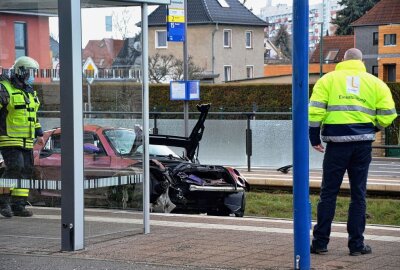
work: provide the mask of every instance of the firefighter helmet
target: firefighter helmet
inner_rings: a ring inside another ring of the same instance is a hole
[[[17,59],[16,60],[13,67],[15,73],[20,75],[24,75],[28,71],[31,69],[35,69],[35,70],[39,69],[39,65],[37,61],[30,57],[26,56],[22,56]]]

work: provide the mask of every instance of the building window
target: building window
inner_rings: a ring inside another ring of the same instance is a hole
[[[377,78],[378,76],[378,66],[372,66],[372,75],[376,76]]]
[[[245,42],[246,48],[252,48],[252,31],[246,31],[245,34],[245,40],[246,38]]]
[[[231,48],[232,46],[232,30],[228,29],[225,29],[223,32],[223,36],[224,48]]]
[[[167,34],[166,30],[157,30],[159,31],[155,31],[155,36],[156,48],[167,48]]]
[[[246,78],[249,79],[253,78],[254,76],[254,67],[255,66],[250,65],[246,66]]]
[[[230,81],[231,81],[232,77],[232,66],[224,66],[224,80],[225,82]]]
[[[27,44],[26,39],[27,35],[26,30],[26,23],[19,22],[15,22],[14,25],[14,29],[15,49],[15,55],[16,59],[21,56],[26,56],[27,54]]]
[[[106,32],[112,32],[112,16],[105,16],[105,26]]]
[[[387,46],[392,45],[396,45],[396,34],[384,34],[384,45]]]
[[[378,40],[379,35],[378,32],[373,32],[373,44],[374,46],[378,45],[379,39]]]
[[[333,49],[335,50],[329,50],[324,60],[325,60],[326,63],[330,63],[334,62],[339,51],[338,49]]]
[[[384,70],[383,71],[383,80],[387,82],[395,82],[396,80],[396,64],[386,64],[384,65],[383,66]]]

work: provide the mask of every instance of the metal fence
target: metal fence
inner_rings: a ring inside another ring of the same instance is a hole
[[[292,135],[292,112],[210,112],[205,124],[205,130],[202,141],[200,142],[199,157],[200,161],[205,164],[212,164],[231,165],[250,168],[255,167],[271,167],[278,168],[292,163],[293,140]],[[118,127],[133,128],[135,124],[141,124],[142,112],[125,112],[105,111],[89,112],[85,111],[84,116],[84,123]],[[183,112],[150,112],[150,133],[183,136],[184,132]],[[396,156],[400,148],[398,144],[398,122],[386,129],[386,140],[380,145],[373,146],[377,148],[384,148],[387,156]],[[43,128],[48,129],[60,126],[58,111],[46,111],[39,114]],[[323,155],[309,148],[310,168],[321,168]],[[194,127],[199,113],[190,112],[189,129]]]

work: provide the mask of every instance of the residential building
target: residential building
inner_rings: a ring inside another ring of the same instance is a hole
[[[217,83],[263,76],[264,54],[264,29],[268,24],[256,16],[242,4],[237,0],[187,0],[187,34],[188,54],[192,57],[194,64],[205,70],[202,75],[204,79],[209,79]],[[166,55],[171,54],[179,59],[183,59],[183,45],[179,42],[167,42],[166,17],[166,7],[160,6],[154,12],[149,15],[149,53],[150,57],[156,54]]]
[[[329,72],[335,69],[336,64],[342,61],[344,57],[345,52],[349,49],[354,47],[354,35],[345,35],[343,36],[324,36],[322,44],[320,43],[317,44],[316,48],[310,58],[310,70],[314,65],[319,67],[320,63],[321,58],[322,62],[323,73]],[[322,46],[322,58],[320,52],[320,46]]]
[[[322,65],[320,65],[320,44],[317,44],[317,46],[310,58],[309,65],[309,83],[315,83],[321,74],[324,74],[334,70],[337,64],[343,60],[345,52],[349,49],[354,47],[354,38],[353,34],[348,36],[323,36],[322,53]],[[272,62],[264,66],[264,80],[259,80],[256,82],[283,83],[292,83],[291,77],[293,72],[293,68],[291,64],[280,63],[278,62],[274,63]]]
[[[276,47],[270,39],[266,38],[264,40],[264,50],[265,48],[264,57],[264,64],[284,63],[290,63],[290,59],[289,59],[283,55],[279,48]]]
[[[311,50],[313,50],[319,41],[321,34],[321,29],[324,31],[323,35],[333,35],[336,30],[336,26],[331,23],[331,19],[336,17],[336,13],[343,8],[338,4],[339,0],[323,0],[322,3],[315,4],[309,6],[309,45]],[[269,23],[266,36],[271,39],[275,37],[282,25],[286,25],[289,34],[292,35],[292,18],[293,14],[292,7],[285,4],[279,4],[276,6],[272,6],[272,0],[266,0],[266,6],[261,9],[259,17]],[[324,26],[321,28],[321,23]]]
[[[59,62],[59,43],[56,39],[51,36],[50,37],[50,44],[51,60],[52,64],[51,65],[52,70],[51,79],[54,81],[58,81],[59,79],[59,67],[60,69]]]
[[[393,81],[400,82],[400,0],[381,0],[370,10],[363,16],[351,24],[354,28],[355,40],[355,47],[359,49],[363,52],[363,58],[367,71],[377,76],[384,81]]]
[[[86,46],[83,50],[82,61],[84,63],[88,63],[88,61],[91,61],[93,67],[95,67],[97,72],[91,76],[93,76],[102,78],[107,77],[115,77],[115,71],[111,70],[112,69],[112,65],[124,44],[124,40],[117,40],[108,38],[104,38],[100,40],[89,40]],[[91,60],[88,60],[90,56]]]
[[[142,59],[142,51],[140,39],[139,34],[133,38],[128,38],[124,40],[123,46],[119,52],[112,65],[113,69],[119,71],[117,72],[122,72],[124,77],[136,80],[136,81],[140,81],[141,77]]]
[[[9,13],[1,11],[0,16],[0,73],[3,72],[7,73],[9,69],[11,69],[16,59],[21,56],[28,56],[33,58],[39,63],[40,69],[37,80],[39,82],[49,81],[51,75],[52,65],[50,49],[49,28],[49,15],[34,15],[22,12],[16,13]]]

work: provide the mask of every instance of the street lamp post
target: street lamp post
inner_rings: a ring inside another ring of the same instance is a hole
[[[319,47],[320,51],[319,50],[320,56],[320,60],[319,58],[320,66],[320,77],[324,76],[323,75],[323,22],[321,22],[321,26],[320,41]]]

